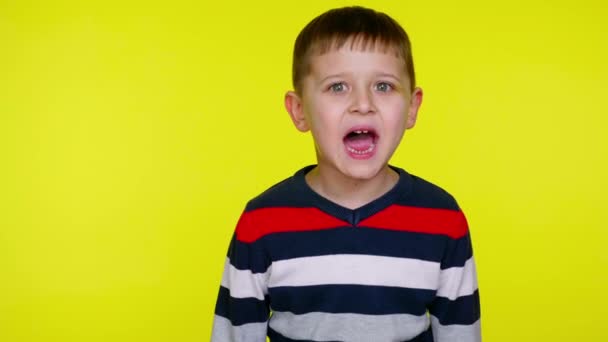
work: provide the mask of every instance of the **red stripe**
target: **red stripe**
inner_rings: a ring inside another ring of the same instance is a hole
[[[392,205],[386,209],[360,222],[359,225],[363,226],[393,230],[446,235],[452,238],[459,238],[467,234],[468,229],[468,225],[464,214],[460,211],[452,210]]]
[[[346,222],[338,219],[316,208],[272,207],[274,208],[262,208],[243,213],[237,225],[236,232],[237,239],[242,242],[251,243],[266,235],[273,233],[284,232],[309,231],[327,229],[343,226],[351,226]]]

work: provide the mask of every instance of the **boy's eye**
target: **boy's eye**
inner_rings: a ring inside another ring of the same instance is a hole
[[[390,84],[386,82],[378,82],[380,83],[376,84],[376,90],[380,91],[381,92],[387,92],[393,89],[393,86]]]
[[[334,83],[330,85],[329,89],[333,92],[342,92],[346,90],[346,86],[344,83],[340,82],[336,83]]]

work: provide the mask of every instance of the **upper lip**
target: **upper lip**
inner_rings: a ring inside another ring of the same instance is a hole
[[[349,134],[354,133],[370,133],[377,137],[378,135],[377,131],[373,126],[369,125],[357,125],[348,129],[344,135],[345,139]]]

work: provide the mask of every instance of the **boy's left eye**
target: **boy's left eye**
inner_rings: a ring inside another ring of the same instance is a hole
[[[376,90],[377,90],[381,92],[387,92],[393,89],[393,86],[390,84],[386,82],[380,82],[375,85]]]

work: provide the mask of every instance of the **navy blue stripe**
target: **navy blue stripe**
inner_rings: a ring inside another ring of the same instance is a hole
[[[227,255],[230,260],[231,265],[240,270],[249,270],[255,273],[265,273],[271,263],[270,255],[265,250],[265,243],[259,240],[254,243],[244,243],[237,240],[234,234]]]
[[[435,291],[394,287],[359,285],[319,285],[315,286],[289,287],[278,287],[270,288],[269,292],[272,299],[271,306],[273,311],[287,311],[296,314],[303,314],[313,312],[338,313],[352,313],[372,315],[399,314],[410,314],[418,316],[425,315],[427,306],[434,300]]]
[[[448,238],[441,235],[436,235],[358,227],[350,227],[326,230],[291,233],[280,233],[269,235],[264,238],[270,248],[273,261],[302,257],[338,254],[358,254],[410,258],[437,262],[441,261],[443,251]]]
[[[268,331],[268,336],[271,342],[318,342],[320,341],[304,340],[297,340],[288,338],[280,334],[271,328],[269,326]],[[412,339],[405,341],[401,342],[434,342],[432,331],[429,326],[429,329]],[[337,342],[335,341],[322,341],[325,342]]]
[[[472,246],[468,231],[466,235],[458,239],[448,239],[447,244],[443,252],[443,257],[441,261],[441,269],[446,269],[452,267],[463,267],[467,261],[472,257],[473,253]]]
[[[338,254],[356,254],[408,258],[442,263],[441,268],[462,267],[472,255],[468,236],[455,240],[442,235],[438,235],[396,231],[359,227],[355,228],[351,227],[325,230],[269,234],[253,243],[245,243],[237,241],[231,248],[230,259],[233,266],[241,270],[246,269],[256,273],[266,272],[271,259],[275,261],[304,257]]]
[[[215,314],[221,316],[230,320],[233,326],[237,326],[249,323],[267,322],[269,314],[268,298],[264,301],[253,298],[232,298],[228,289],[222,286],[221,285],[216,305]]]
[[[446,298],[437,297],[436,301],[430,306],[429,311],[431,314],[438,318],[442,325],[449,325],[454,324],[469,325],[475,323],[480,317],[480,308],[479,293],[477,289],[472,295],[460,297],[455,300],[450,300]]]

